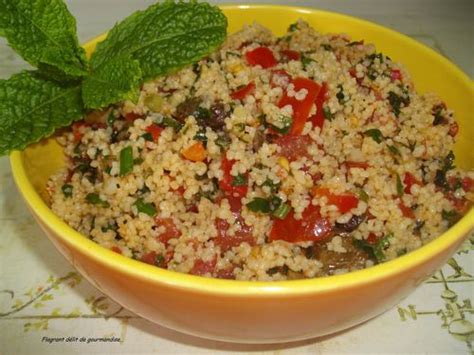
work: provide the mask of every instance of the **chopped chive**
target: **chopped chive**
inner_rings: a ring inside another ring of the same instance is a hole
[[[399,197],[403,196],[404,191],[404,187],[401,180],[400,176],[397,173],[396,175],[396,184],[397,194]]]
[[[392,154],[401,157],[401,154],[398,148],[394,145],[387,145],[387,147]]]
[[[381,143],[384,138],[380,130],[378,129],[370,129],[363,132],[365,136],[371,137],[375,142],[380,143]]]
[[[369,198],[369,196],[365,190],[361,189],[359,191],[359,199],[363,201],[364,202],[368,202]]]
[[[288,214],[291,210],[291,206],[285,203],[283,203],[277,208],[276,208],[272,214],[275,218],[284,219],[285,219]]]
[[[135,205],[139,213],[140,212],[146,214],[151,217],[155,216],[157,212],[155,205],[152,203],[145,203],[142,198],[138,198],[140,199],[137,199],[134,205]]]
[[[303,70],[306,70],[309,64],[313,62],[316,63],[316,60],[313,59],[303,54],[301,54],[301,61]]]
[[[247,184],[247,177],[243,174],[238,174],[238,175],[233,177],[233,179],[231,183],[232,186],[243,186]]]
[[[94,205],[97,205],[101,207],[108,207],[111,205],[106,201],[102,200],[98,194],[94,193],[90,193],[86,195],[86,200],[90,203]]]
[[[68,198],[72,197],[73,187],[71,184],[64,184],[61,189],[65,197]]]
[[[120,176],[124,176],[131,172],[133,169],[134,162],[133,157],[133,150],[131,146],[127,146],[120,151],[120,167],[119,172]]]

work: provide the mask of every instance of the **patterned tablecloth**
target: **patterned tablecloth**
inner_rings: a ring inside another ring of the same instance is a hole
[[[474,235],[470,238],[445,266],[396,307],[375,319],[346,331],[322,338],[292,343],[269,345],[238,345],[205,340],[181,334],[153,324],[124,309],[94,288],[75,271],[55,249],[33,220],[15,187],[7,158],[3,156],[0,160],[0,354],[103,353],[222,353],[226,352],[243,353],[247,352],[284,354],[305,353],[473,353],[474,325],[472,300],[474,293]],[[366,0],[348,2],[338,0],[317,2],[305,1],[298,4],[344,12],[367,18],[402,31],[449,56],[472,76],[473,30],[469,17],[473,13],[473,1],[452,1],[448,7],[440,1],[411,1],[395,2]],[[92,0],[68,1],[71,9],[78,19],[79,34],[82,40],[93,37],[134,9],[142,8],[151,1],[114,0],[104,0],[99,3]],[[5,78],[25,66],[4,43],[0,41],[0,77]],[[457,44],[450,41],[457,38]]]

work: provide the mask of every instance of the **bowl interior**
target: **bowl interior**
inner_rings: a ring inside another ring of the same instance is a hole
[[[338,14],[301,8],[259,5],[253,6],[242,5],[222,7],[229,20],[229,33],[234,32],[246,24],[256,21],[269,28],[277,35],[282,35],[291,23],[301,17],[319,32],[347,33],[355,40],[363,39],[367,43],[374,43],[378,50],[388,55],[394,60],[403,64],[410,73],[419,92],[435,92],[446,102],[447,106],[455,111],[455,116],[460,128],[455,149],[456,164],[463,168],[474,168],[474,125],[470,124],[474,105],[474,91],[472,81],[452,63],[432,50],[405,36],[393,31],[366,21]],[[48,178],[64,164],[64,158],[60,147],[52,137],[30,146],[22,152],[14,152],[11,156],[14,175],[21,192],[35,212],[43,220],[50,221],[54,218],[46,205],[48,201],[45,186]],[[471,210],[459,223],[434,242],[430,243],[431,249],[426,247],[395,260],[369,269],[351,273],[361,275],[351,280],[365,278],[389,270],[397,265],[407,267],[417,262],[416,258],[426,258],[445,246],[458,239],[474,226],[474,210]],[[75,243],[93,243],[83,237],[83,242],[77,239],[76,232],[54,220],[53,227],[62,238],[76,238]],[[123,265],[132,265],[143,273],[163,273],[164,271],[130,260]],[[98,252],[101,248],[102,257],[109,257],[112,263],[124,262],[123,258],[98,246],[93,248]],[[89,55],[104,35],[84,45]],[[341,275],[326,278],[344,281],[346,276]],[[196,277],[182,274],[183,280]]]

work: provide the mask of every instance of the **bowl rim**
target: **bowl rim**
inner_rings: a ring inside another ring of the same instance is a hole
[[[34,215],[42,221],[61,241],[107,267],[141,280],[199,293],[230,295],[239,297],[250,296],[255,297],[299,295],[314,293],[325,293],[340,289],[349,289],[388,278],[415,268],[433,258],[441,251],[449,248],[465,239],[474,229],[474,207],[452,227],[431,242],[407,254],[386,262],[364,269],[343,274],[309,279],[280,281],[252,281],[230,280],[202,277],[159,268],[116,253],[94,242],[70,227],[56,215],[52,211],[42,199],[29,180],[21,151],[13,151],[10,155],[11,168],[17,187]],[[220,5],[224,11],[249,10],[282,10],[305,14],[318,14],[346,21],[354,22],[363,26],[375,29],[391,37],[416,47],[426,55],[442,62],[466,87],[474,97],[474,84],[457,66],[435,51],[409,37],[391,29],[366,20],[343,14],[304,7],[277,5],[254,4]],[[87,50],[93,47],[107,35],[103,34],[82,45]]]

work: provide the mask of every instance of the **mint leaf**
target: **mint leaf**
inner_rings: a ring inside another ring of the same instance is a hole
[[[92,109],[97,109],[127,99],[134,100],[138,98],[140,84],[142,75],[138,61],[123,57],[118,57],[105,63],[84,80],[83,85],[82,93],[85,106]]]
[[[55,81],[46,80],[33,71],[25,71],[11,77],[7,80],[0,80],[0,156],[16,149],[23,149],[29,144],[37,141],[53,133],[56,128],[67,126],[73,121],[79,119],[84,113],[81,99],[80,84],[68,85],[60,84]]]
[[[119,56],[129,57],[138,60],[142,71],[143,79],[152,79],[160,75],[171,73],[197,61],[214,51],[224,40],[226,36],[227,20],[219,8],[203,3],[193,2],[189,3],[168,1],[161,4],[156,4],[143,11],[136,12],[115,26],[104,41],[99,43],[91,59],[92,69],[96,70],[106,62]]]
[[[76,33],[76,23],[74,18],[70,13],[62,0],[0,0],[0,35],[5,36],[10,46],[28,62],[46,72],[52,77],[59,80],[81,77],[87,74],[87,62],[84,50],[79,46]]]

